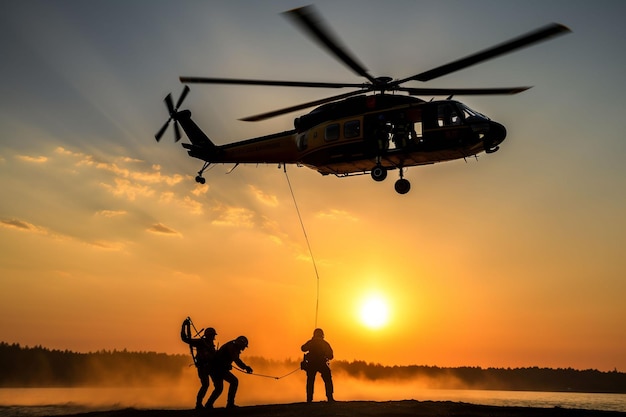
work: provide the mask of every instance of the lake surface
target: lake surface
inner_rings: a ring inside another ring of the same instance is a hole
[[[58,388],[0,389],[0,414],[4,417],[36,417],[46,415],[60,415],[132,407],[150,409],[156,408],[169,409],[191,409],[195,400],[196,387],[190,391],[187,387],[164,387],[138,388]],[[626,412],[626,394],[557,393],[553,392],[419,389],[413,389],[410,393],[395,389],[396,396],[386,387],[378,385],[376,390],[352,390],[348,393],[337,392],[336,399],[340,401],[361,400],[384,401],[410,399],[421,401],[451,401],[485,405],[535,407],[552,408],[557,407],[577,409],[605,410]],[[301,402],[305,398],[255,398],[240,387],[238,403],[242,405]],[[322,386],[316,385],[317,390],[323,392]],[[220,406],[219,399],[216,405]]]

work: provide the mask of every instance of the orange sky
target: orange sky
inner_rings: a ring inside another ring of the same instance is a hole
[[[221,344],[243,333],[251,340],[247,354],[279,359],[295,357],[314,329],[317,279],[283,170],[272,166],[240,166],[227,176],[228,165],[206,171],[207,185],[199,186],[192,180],[201,165],[167,136],[157,145],[152,137],[167,115],[162,99],[169,90],[179,94],[178,75],[350,81],[352,75],[304,38],[276,12],[298,6],[289,2],[272,3],[272,10],[248,10],[237,2],[225,3],[208,13],[200,4],[172,16],[162,4],[148,12],[135,5],[123,17],[115,5],[99,11],[42,3],[39,18],[19,6],[10,6],[8,21],[0,17],[0,38],[10,62],[0,85],[7,91],[0,115],[0,190],[0,340],[70,350],[128,349],[184,353],[188,350],[178,337],[180,323],[189,314],[198,327],[214,326]],[[623,129],[620,124],[626,65],[621,48],[598,33],[600,22],[620,14],[621,4],[600,12],[595,21],[584,7],[550,6],[541,17],[522,6],[513,16],[505,4],[490,11],[508,24],[479,29],[468,23],[480,18],[470,5],[453,8],[446,3],[407,13],[406,19],[446,19],[455,24],[429,28],[447,40],[445,47],[413,39],[420,26],[396,25],[386,35],[425,52],[407,56],[400,47],[379,48],[381,32],[363,32],[362,26],[345,23],[339,34],[374,71],[402,77],[494,44],[554,20],[572,26],[573,34],[442,80],[453,86],[537,85],[532,90],[513,97],[459,99],[507,126],[509,134],[498,154],[408,170],[412,191],[403,197],[393,192],[393,176],[379,184],[367,176],[348,178],[323,177],[307,168],[287,167],[319,272],[319,323],[340,359],[396,364],[501,367],[536,366],[626,371],[625,284],[626,209]],[[251,126],[235,119],[323,96],[325,92],[195,86],[186,102],[199,125],[218,143],[289,129],[295,114]],[[369,293],[377,293],[388,302],[389,322],[376,330],[365,327],[358,315],[361,304]],[[346,6],[327,2],[318,7],[333,23],[362,19]],[[388,16],[390,12],[368,2],[362,9],[363,16]],[[182,34],[168,20],[189,23]],[[291,59],[289,68],[272,66],[287,56]],[[98,12],[111,17],[109,27],[100,21]],[[41,15],[50,31],[42,37]],[[140,19],[144,33],[130,23]]]

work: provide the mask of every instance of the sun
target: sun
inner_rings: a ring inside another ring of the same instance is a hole
[[[372,329],[377,329],[381,328],[387,324],[389,320],[389,310],[387,301],[380,295],[376,294],[367,296],[360,305],[359,318],[364,325]]]

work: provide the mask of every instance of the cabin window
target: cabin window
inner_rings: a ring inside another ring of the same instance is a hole
[[[328,141],[334,141],[338,139],[339,139],[340,128],[338,123],[334,123],[326,127],[325,132],[325,140]]]
[[[439,127],[461,125],[461,119],[456,108],[452,104],[448,103],[443,103],[438,106],[438,116],[437,121]]]
[[[416,137],[421,139],[423,135],[423,131],[422,122],[420,121],[415,123],[414,124],[414,128],[416,136]]]
[[[298,150],[301,151],[306,150],[308,146],[307,133],[303,133],[296,136],[296,145]]]
[[[344,124],[344,137],[347,138],[352,138],[359,137],[360,135],[360,121],[358,120],[351,120],[353,121],[349,121]]]

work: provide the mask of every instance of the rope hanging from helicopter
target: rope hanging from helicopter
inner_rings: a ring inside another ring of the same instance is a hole
[[[319,274],[308,236],[301,215],[290,180],[287,173],[286,164],[283,164],[283,168],[298,217],[312,262],[316,277],[316,295],[315,318],[315,328],[317,328],[319,305],[319,295],[320,281]],[[291,375],[303,369],[301,366],[281,376],[277,376],[254,373],[249,373],[233,365],[233,369],[234,369],[242,373],[245,373],[254,376],[279,380]]]
[[[307,245],[314,269],[316,277],[316,296],[315,319],[315,323],[314,328],[317,328],[318,319],[319,303],[319,297],[320,281],[319,274],[313,254],[307,233],[303,222],[301,214],[298,207],[293,189],[287,173],[286,164],[283,164],[284,171],[291,194],[298,217]]]

